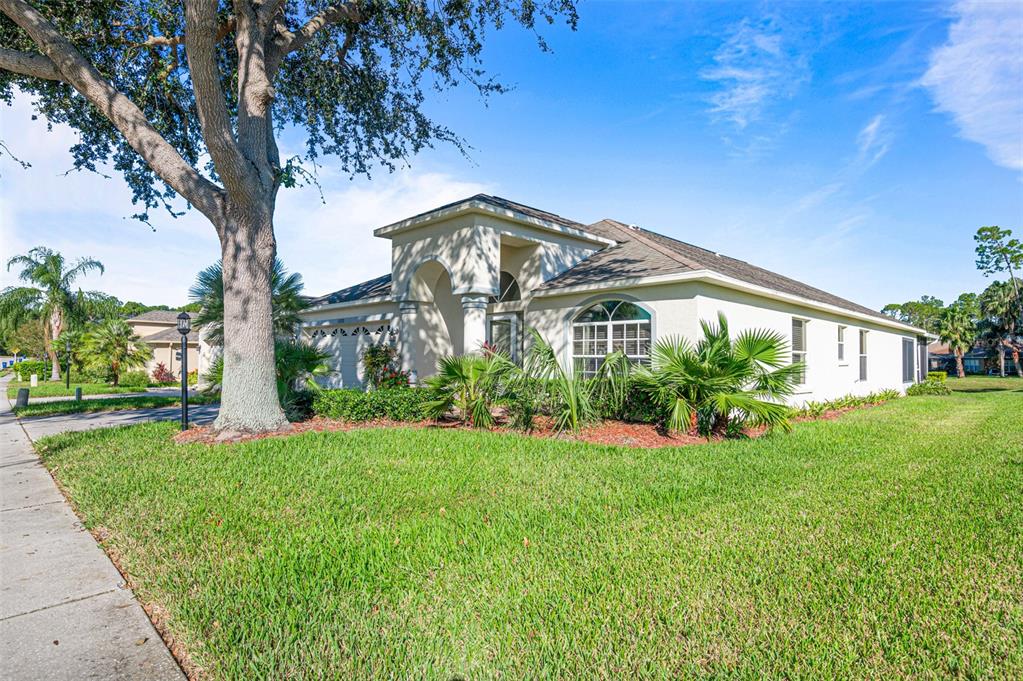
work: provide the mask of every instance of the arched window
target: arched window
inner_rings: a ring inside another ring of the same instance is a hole
[[[500,271],[499,294],[496,296],[489,296],[489,303],[516,301],[520,300],[520,290],[516,280],[513,275],[505,271]]]
[[[575,370],[581,372],[584,377],[592,377],[599,369],[606,355],[621,350],[631,361],[648,363],[651,340],[651,314],[634,303],[618,300],[611,300],[598,303],[588,308],[578,315],[573,322],[573,361]]]

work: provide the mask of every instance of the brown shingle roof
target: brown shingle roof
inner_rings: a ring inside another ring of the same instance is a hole
[[[580,263],[545,283],[540,289],[551,290],[618,279],[673,274],[691,271],[708,270],[751,284],[883,319],[891,319],[877,311],[743,261],[717,253],[647,230],[626,225],[616,221],[606,219],[583,228],[588,231],[615,240],[617,245],[598,251]]]
[[[181,336],[175,327],[161,330],[148,336],[142,337],[142,340],[146,342],[180,342]],[[199,339],[197,331],[194,328],[188,335],[188,343],[197,343]]]
[[[338,303],[390,295],[391,289],[391,275],[387,274],[380,277],[313,299],[309,301],[312,306]]]
[[[151,310],[131,318],[127,321],[137,321],[161,323],[172,323],[176,324],[177,317],[181,312],[181,310]]]

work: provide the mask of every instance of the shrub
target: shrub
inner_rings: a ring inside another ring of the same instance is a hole
[[[367,347],[364,351],[362,357],[365,381],[370,388],[386,388],[401,387],[409,385],[409,375],[398,367],[398,354],[396,348],[387,344],[380,344]]]
[[[934,380],[941,382],[945,382],[947,380],[948,372],[946,371],[929,371],[927,374],[927,381]]]
[[[848,395],[825,401],[807,401],[798,412],[798,416],[817,418],[830,411],[853,408],[857,407],[882,404],[893,399],[902,397],[898,390],[888,389],[863,395]]]
[[[164,363],[160,362],[156,366],[152,374],[153,382],[161,384],[168,384],[176,382],[176,377],[169,371]]]
[[[37,374],[41,381],[48,377],[48,373],[44,373],[44,369],[49,368],[48,363],[44,367],[44,362],[40,360],[25,360],[15,365],[15,371],[21,374],[23,381],[28,381],[33,373]]]
[[[506,390],[517,369],[507,356],[495,352],[482,355],[470,354],[441,357],[438,361],[436,374],[428,378],[426,382],[433,398],[429,404],[429,415],[437,419],[455,409],[462,422],[477,427],[490,428],[494,423],[492,409],[500,401],[506,401]]]
[[[953,392],[944,380],[931,379],[929,377],[926,381],[912,385],[907,389],[906,394],[909,396],[932,395],[949,395]]]
[[[149,377],[145,371],[129,371],[123,373],[119,376],[119,380],[118,384],[122,386],[136,388],[147,388],[150,382]]]
[[[396,388],[366,392],[355,389],[322,390],[315,393],[312,402],[312,411],[317,415],[329,418],[356,421],[362,421],[385,418],[397,421],[415,422],[429,418],[428,404],[433,399],[430,390],[419,388]]]

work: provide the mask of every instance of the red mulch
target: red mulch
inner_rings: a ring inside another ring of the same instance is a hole
[[[653,424],[629,423],[610,420],[582,428],[579,432],[557,432],[553,426],[553,419],[546,417],[536,417],[534,430],[526,432],[502,425],[492,428],[489,432],[509,433],[538,438],[552,438],[596,444],[649,448],[702,444],[708,442],[707,438],[679,433],[667,433]],[[342,432],[360,429],[397,427],[459,429],[474,430],[455,421],[398,422],[384,419],[359,422],[346,421],[315,417],[304,422],[292,423],[287,429],[268,433],[215,435],[209,427],[193,427],[174,436],[174,441],[179,444],[192,443],[214,444],[243,442],[273,437],[284,437],[309,432]],[[760,434],[751,432],[751,437]]]

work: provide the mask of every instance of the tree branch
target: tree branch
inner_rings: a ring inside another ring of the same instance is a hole
[[[54,63],[44,55],[35,53],[18,51],[0,47],[0,69],[23,75],[49,80],[61,81],[65,80]]]
[[[39,12],[24,0],[0,0],[0,10],[28,34],[42,52],[55,66],[64,80],[83,96],[119,130],[133,149],[140,155],[159,177],[216,224],[222,220],[223,206],[223,192],[183,159],[177,151],[152,125],[141,110],[125,95],[104,79],[95,67]]]
[[[177,35],[175,36],[149,36],[146,40],[133,44],[138,47],[174,47],[186,44],[186,35]],[[234,16],[231,16],[221,24],[214,39],[218,43],[229,35],[236,28],[236,20]]]
[[[347,20],[358,23],[364,19],[356,0],[352,0],[342,4],[328,6],[312,17],[296,32],[286,36],[286,42],[283,48],[285,54],[299,50],[306,46],[318,32],[327,26]]]
[[[252,200],[256,187],[253,182],[255,178],[234,137],[221,82],[221,76],[216,62],[217,0],[185,0],[186,38],[186,52],[196,105],[204,139],[218,173],[223,180],[227,191],[242,200]]]

